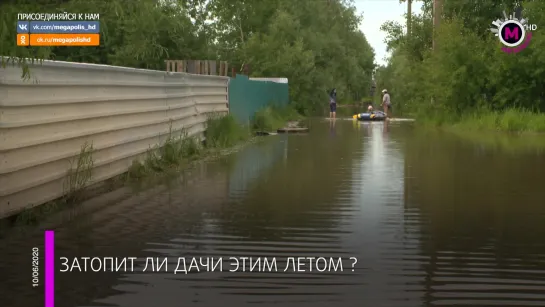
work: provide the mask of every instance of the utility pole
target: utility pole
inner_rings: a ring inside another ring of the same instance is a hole
[[[443,0],[433,0],[433,40],[432,47],[434,51],[437,47],[436,37],[438,28],[440,23],[442,12],[442,4]]]
[[[412,1],[414,0],[407,0],[407,37],[410,38],[411,36],[411,30],[412,8]]]

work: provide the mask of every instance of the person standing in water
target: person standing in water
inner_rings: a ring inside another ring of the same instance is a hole
[[[332,119],[335,119],[336,117],[337,97],[337,93],[336,88],[333,88],[329,94],[330,115],[331,120]]]
[[[382,92],[383,95],[382,104],[384,112],[389,120],[390,117],[391,119],[391,112],[392,108],[390,98],[390,96],[387,90],[385,88]]]

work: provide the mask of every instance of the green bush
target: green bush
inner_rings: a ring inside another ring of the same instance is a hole
[[[217,114],[210,116],[206,123],[207,129],[205,133],[206,139],[206,146],[210,148],[224,148],[233,146],[242,141],[247,140],[250,136],[250,132],[247,127],[240,125],[235,118],[235,117],[230,114],[226,115],[220,115]]]
[[[517,54],[504,53],[501,49],[502,45],[486,26],[487,22],[501,17],[503,11],[513,11],[515,2],[508,0],[484,0],[479,2],[453,1],[444,5],[443,18],[438,29],[433,30],[431,6],[423,6],[423,13],[411,17],[411,36],[407,37],[402,24],[390,21],[382,26],[387,35],[387,44],[391,54],[387,65],[378,68],[375,75],[377,86],[377,99],[380,99],[380,89],[387,88],[391,94],[395,115],[414,116],[420,124],[438,126],[453,126],[469,130],[487,130],[512,132],[519,131],[544,132],[544,125],[545,98],[540,81],[545,78],[545,35],[538,31],[532,32],[532,40],[528,48]],[[524,17],[537,24],[545,21],[545,1],[522,0],[517,2],[524,8]],[[435,49],[431,48],[435,39]]]

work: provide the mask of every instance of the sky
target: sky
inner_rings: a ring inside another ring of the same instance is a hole
[[[380,31],[380,27],[385,21],[394,20],[405,24],[406,22],[404,15],[407,11],[407,4],[405,3],[400,4],[398,0],[355,0],[355,5],[359,14],[363,14],[363,21],[360,26],[361,31],[364,33],[369,43],[375,49],[375,63],[383,65],[387,62],[384,60],[388,55],[384,41],[386,36],[384,32]],[[419,1],[413,1],[412,6],[413,15],[421,12],[422,3]]]

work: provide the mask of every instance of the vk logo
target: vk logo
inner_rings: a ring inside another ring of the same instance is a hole
[[[17,24],[17,33],[29,33],[29,22],[27,21],[18,21]]]

